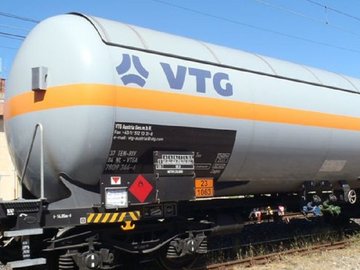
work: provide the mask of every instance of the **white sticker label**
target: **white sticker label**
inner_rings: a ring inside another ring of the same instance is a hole
[[[86,224],[86,217],[80,217],[80,224]]]
[[[121,207],[121,208],[129,206],[128,205],[128,193],[126,189],[122,188],[106,188],[105,191],[105,207],[108,208],[116,208]]]
[[[15,215],[15,210],[13,209],[7,209],[7,214],[8,216],[12,216]]]

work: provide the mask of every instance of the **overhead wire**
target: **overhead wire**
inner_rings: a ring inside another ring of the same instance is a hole
[[[2,12],[0,12],[0,16],[11,18],[23,21],[34,23],[39,23],[39,21],[32,18],[25,17],[16,15],[14,14]]]
[[[12,39],[16,39],[21,40],[25,39],[25,36],[21,35],[13,34],[12,33],[2,32],[0,30],[0,37],[8,38]]]
[[[335,29],[341,32],[353,35],[359,38],[360,38],[360,34],[354,32],[342,27],[335,25],[331,23],[327,20],[326,21],[312,17],[300,12],[283,6],[277,5],[274,4],[264,0],[253,0],[259,3],[270,7],[276,9],[280,10],[284,12],[304,18],[309,20]]]
[[[17,30],[27,31],[31,30],[29,28],[21,27],[12,25],[4,24],[0,24],[0,27],[5,28]]]
[[[38,23],[38,21],[34,19],[26,17],[24,17],[9,13],[0,12],[0,16],[5,17],[11,18],[27,22],[34,23]],[[20,35],[18,34],[1,31],[0,32],[0,38],[3,38],[15,40],[22,40],[26,37],[24,35]],[[0,24],[0,28],[5,28],[9,29],[25,31],[29,31],[30,29],[24,27],[6,24]],[[18,48],[8,46],[0,45],[0,48],[4,49],[13,50],[17,50]]]
[[[24,32],[24,31],[28,32],[30,29],[25,27],[25,25],[23,26],[12,25],[6,24],[0,24],[0,28],[5,29],[11,29],[7,31],[0,31],[0,39],[3,38],[20,41],[24,39],[25,37],[26,36],[16,33],[17,32]],[[0,12],[0,17],[5,17],[11,19],[20,21],[28,23],[35,24],[39,23],[39,21],[32,18],[21,16],[14,14],[10,13]],[[16,50],[19,49],[14,47],[1,44],[0,44],[0,48],[3,50]]]
[[[231,19],[217,15],[186,7],[176,4],[170,3],[166,1],[160,0],[151,0],[151,1],[166,5],[180,9],[197,14],[208,17],[234,24],[243,26],[249,28],[255,29],[261,31],[266,32],[293,39],[300,40],[302,41],[319,45],[333,48],[345,51],[347,51],[355,53],[360,53],[360,50],[355,49],[331,44],[324,42],[293,35],[257,26]]]
[[[316,1],[312,0],[304,0],[306,1],[313,4],[334,12],[347,17],[355,20],[359,22],[360,22],[360,17],[358,17],[356,16],[342,11],[331,7],[320,3]]]

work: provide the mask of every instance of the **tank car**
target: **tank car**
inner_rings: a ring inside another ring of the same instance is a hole
[[[360,98],[360,80],[342,75],[219,46],[91,16],[73,13],[50,18],[37,25],[26,38],[17,55],[9,77],[5,103],[5,130],[12,157],[21,179],[26,199],[37,198],[52,216],[38,223],[38,227],[60,228],[66,224],[87,225],[97,223],[122,223],[125,230],[132,230],[135,221],[144,217],[167,220],[181,213],[190,218],[189,210],[202,206],[207,210],[215,206],[229,208],[223,197],[269,194],[300,194],[305,202],[309,191],[329,191],[343,201],[356,203],[356,191],[359,187],[360,139],[360,109],[357,105]],[[79,260],[92,260],[85,251],[78,259],[77,254],[72,256],[78,266],[92,268]],[[158,248],[172,237],[180,237],[178,232],[166,238],[158,237]],[[200,235],[195,242],[200,254],[205,244]],[[108,257],[97,254],[106,265]],[[124,214],[122,220],[118,215],[119,208]],[[22,213],[18,208],[12,207],[16,213]],[[17,229],[24,228],[18,223]],[[156,249],[149,244],[148,249]]]

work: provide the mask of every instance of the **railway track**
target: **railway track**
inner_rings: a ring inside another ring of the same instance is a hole
[[[234,267],[248,267],[256,265],[263,265],[288,255],[297,254],[305,255],[311,253],[346,248],[350,244],[350,240],[339,241],[330,243],[320,244],[302,248],[297,248],[280,252],[279,252],[242,259],[229,261],[221,263],[213,264],[207,266],[206,269],[209,270],[221,270],[234,269]]]
[[[296,231],[295,227],[288,226],[286,231],[286,227],[278,228],[285,233],[283,236],[271,237],[258,241],[254,240],[247,243],[243,243],[231,249],[231,247],[225,248],[221,251],[214,251],[210,258],[208,257],[206,265],[195,269],[219,269],[223,270],[228,269],[238,269],[234,267],[249,267],[255,265],[263,265],[273,261],[278,260],[285,256],[296,254],[304,255],[318,252],[328,250],[342,249],[347,247],[354,239],[353,235],[358,235],[360,226],[356,223],[352,222],[343,226],[332,226],[325,228],[321,227],[321,223],[310,223],[307,225],[311,228],[305,228],[307,223],[299,223],[298,225],[303,231],[299,232],[295,235],[286,235],[287,231]],[[251,235],[258,235],[264,228],[260,228]],[[270,226],[269,230],[275,229]]]

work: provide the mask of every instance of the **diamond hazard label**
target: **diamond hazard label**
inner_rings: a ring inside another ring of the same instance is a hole
[[[119,176],[111,176],[111,185],[121,185],[121,177]]]
[[[130,193],[140,202],[143,203],[149,195],[153,189],[152,185],[141,175],[138,175],[138,176],[130,187],[129,189]]]

